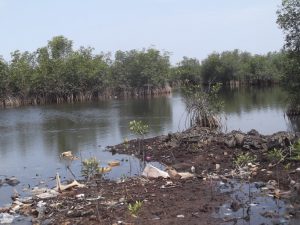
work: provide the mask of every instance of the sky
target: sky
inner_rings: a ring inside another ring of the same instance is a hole
[[[183,56],[194,57],[202,60],[207,57],[210,53],[238,49],[256,54],[264,54],[270,51],[277,51],[281,49],[284,43],[283,33],[276,24],[276,11],[282,0],[140,0],[4,0],[0,0],[0,53],[6,61],[10,59],[10,52],[15,50],[28,51],[34,51],[38,48],[47,45],[48,40],[57,35],[63,35],[74,42],[74,47],[85,46],[95,47],[95,53],[106,52],[114,52],[118,50],[128,51],[126,50],[154,47],[171,53],[171,62],[175,64],[181,60]]]

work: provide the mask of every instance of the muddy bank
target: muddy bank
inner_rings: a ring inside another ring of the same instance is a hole
[[[142,152],[139,148],[138,140],[133,140],[114,146],[110,146],[107,150],[117,153],[133,154],[148,161],[157,161],[166,165],[170,178],[123,177],[116,181],[110,181],[97,178],[85,183],[85,188],[75,188],[65,191],[55,196],[45,198],[35,197],[27,201],[17,200],[22,202],[15,212],[32,218],[33,224],[224,224],[239,224],[244,221],[258,221],[267,224],[273,224],[274,220],[288,224],[295,219],[297,225],[300,214],[300,161],[298,157],[295,144],[299,138],[299,133],[278,132],[272,135],[264,136],[253,130],[247,133],[235,131],[225,134],[209,129],[194,127],[184,132],[151,138],[142,141]],[[180,179],[176,172],[192,172],[194,177],[186,179]],[[280,150],[284,158],[274,160],[271,156],[274,149]],[[134,214],[130,207],[137,203],[141,204]],[[237,165],[245,155],[250,156],[245,163]],[[4,213],[11,212],[12,207],[2,208],[0,212]],[[278,206],[280,210],[276,213],[271,213],[272,211],[276,212]]]
[[[292,144],[298,141],[300,137],[300,133],[284,132],[278,132],[272,135],[261,135],[256,130],[252,130],[246,133],[235,131],[225,134],[218,131],[205,128],[194,127],[181,133],[174,133],[162,136],[142,140],[142,145],[145,152],[145,161],[158,161],[172,167],[178,171],[183,171],[190,170],[191,166],[195,167],[195,173],[205,175],[212,173],[224,174],[236,168],[235,161],[240,155],[246,154],[255,157],[255,162],[258,167],[257,171],[250,177],[253,180],[267,181],[273,179],[277,179],[276,169],[280,183],[285,187],[288,187],[291,180],[295,180],[300,182],[300,174],[295,170],[300,167],[300,160],[291,151]],[[142,159],[143,154],[139,154],[138,144],[138,140],[132,140],[127,143],[123,143],[115,146],[109,146],[108,150],[114,153],[133,154]],[[286,159],[277,164],[271,156],[271,152],[275,149],[281,150]]]

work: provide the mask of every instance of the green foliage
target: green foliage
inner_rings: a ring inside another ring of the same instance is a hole
[[[285,43],[284,47],[287,52],[287,59],[284,68],[285,73],[283,79],[289,93],[290,104],[288,108],[288,115],[292,112],[300,113],[300,97],[299,93],[300,83],[300,29],[300,0],[282,0],[282,3],[277,12],[277,23],[283,31],[285,35]]]
[[[16,99],[36,104],[68,101],[69,102],[96,99],[101,96],[140,94],[149,94],[160,88],[165,88],[170,81],[175,84],[196,85],[202,83],[206,83],[210,85],[217,83],[227,83],[234,80],[247,83],[276,82],[283,76],[283,65],[288,65],[290,80],[294,81],[298,76],[300,62],[294,59],[288,58],[284,52],[276,53],[269,53],[263,56],[255,55],[237,50],[211,54],[200,63],[197,59],[185,57],[173,68],[170,64],[170,53],[152,48],[139,50],[117,51],[112,59],[109,54],[94,54],[94,49],[89,47],[81,47],[75,51],[72,41],[63,36],[57,36],[49,40],[46,46],[42,46],[32,53],[15,51],[11,55],[11,62],[6,62],[0,57],[0,100]],[[300,88],[299,82],[291,82]]]
[[[135,201],[135,203],[131,204],[129,202],[128,207],[128,209],[131,215],[135,217],[137,217],[137,215],[141,208],[143,204],[143,202],[141,201]]]
[[[207,84],[217,83],[215,82],[227,83],[231,81],[239,81],[239,82],[255,84],[264,83],[278,82],[284,73],[282,65],[284,64],[284,53],[271,53],[271,52],[266,55],[252,55],[247,52],[240,52],[238,49],[233,51],[227,51],[220,53],[214,53],[210,54],[207,58],[202,61],[201,74],[202,81]]]
[[[149,127],[146,123],[145,125],[142,121],[138,121],[134,120],[129,122],[129,127],[130,131],[131,131],[137,135],[144,136],[147,132],[148,134],[149,128]]]
[[[283,161],[284,161],[284,160],[286,156],[284,154],[283,150],[274,148],[274,149],[268,152],[268,158],[273,161],[277,164]]]
[[[185,86],[183,90],[184,92],[186,108],[191,124],[196,124],[200,126],[207,127],[216,128],[221,126],[221,122],[218,114],[222,111],[223,107],[223,102],[219,99],[218,93],[221,87],[220,83],[213,85],[208,91],[204,91],[202,86],[198,85],[194,86],[189,85]]]
[[[201,81],[201,67],[200,63],[197,59],[193,58],[184,57],[182,61],[177,64],[179,65],[175,68],[173,68],[171,81],[173,82],[182,81],[185,83],[199,84]]]
[[[300,140],[298,140],[298,141],[294,143],[291,147],[291,155],[290,159],[300,161]]]
[[[300,29],[299,31],[300,23],[300,1],[298,0],[282,0],[282,4],[277,12],[278,17],[277,19],[277,23],[284,32],[285,34],[285,49],[292,52],[296,53],[300,53]]]
[[[246,166],[250,163],[255,163],[256,159],[256,156],[249,155],[251,154],[247,152],[248,153],[240,153],[236,158],[234,161],[235,166],[239,167],[240,168]]]
[[[132,87],[134,88],[153,87],[163,87],[165,84],[168,78],[170,66],[169,57],[169,53],[165,52],[161,53],[162,52],[152,48],[146,49],[139,51],[137,50],[133,50],[125,52],[121,51],[117,51],[115,55],[115,60],[112,66],[112,77],[116,87],[128,88]]]
[[[6,62],[0,57],[0,100],[4,99],[4,98],[6,95],[8,91],[7,89],[8,87],[8,66]]]
[[[82,163],[81,174],[88,179],[89,179],[97,174],[99,170],[99,163],[96,157],[91,157],[91,158],[83,160]]]

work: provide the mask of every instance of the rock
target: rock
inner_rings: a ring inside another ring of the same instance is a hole
[[[175,217],[180,218],[184,218],[186,216],[182,215],[178,215]]]
[[[253,140],[255,139],[246,138],[248,139],[245,139],[243,144],[243,148],[248,150],[252,149],[257,150],[257,149],[261,149],[262,147],[258,140]]]
[[[247,134],[253,136],[259,136],[259,132],[254,129],[250,130]]]
[[[216,164],[216,170],[219,170],[220,168],[220,164]]]
[[[231,209],[235,212],[237,212],[240,208],[241,207],[239,203],[237,201],[233,201],[230,206]]]
[[[300,173],[300,167],[295,170],[297,173]]]
[[[227,147],[232,148],[236,146],[236,141],[234,137],[229,137],[227,140],[226,138],[224,142]]]
[[[14,177],[6,178],[5,177],[5,181],[8,185],[12,186],[15,186],[19,184],[20,182],[21,181],[17,180],[17,178],[13,176]]]
[[[244,141],[245,137],[244,135],[240,133],[237,133],[234,135],[236,143],[238,146],[243,146]]]

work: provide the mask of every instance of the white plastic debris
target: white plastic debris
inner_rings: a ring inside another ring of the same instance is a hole
[[[144,176],[150,178],[156,178],[160,177],[167,178],[169,177],[169,174],[168,173],[157,168],[149,164],[147,164],[142,174],[142,176]]]
[[[195,167],[193,165],[191,168],[191,172],[194,173],[195,173]]]
[[[75,198],[79,199],[83,199],[85,195],[83,194],[79,194],[75,196],[77,197]]]
[[[0,224],[11,224],[13,221],[14,220],[14,216],[7,213],[1,213],[0,216]]]

